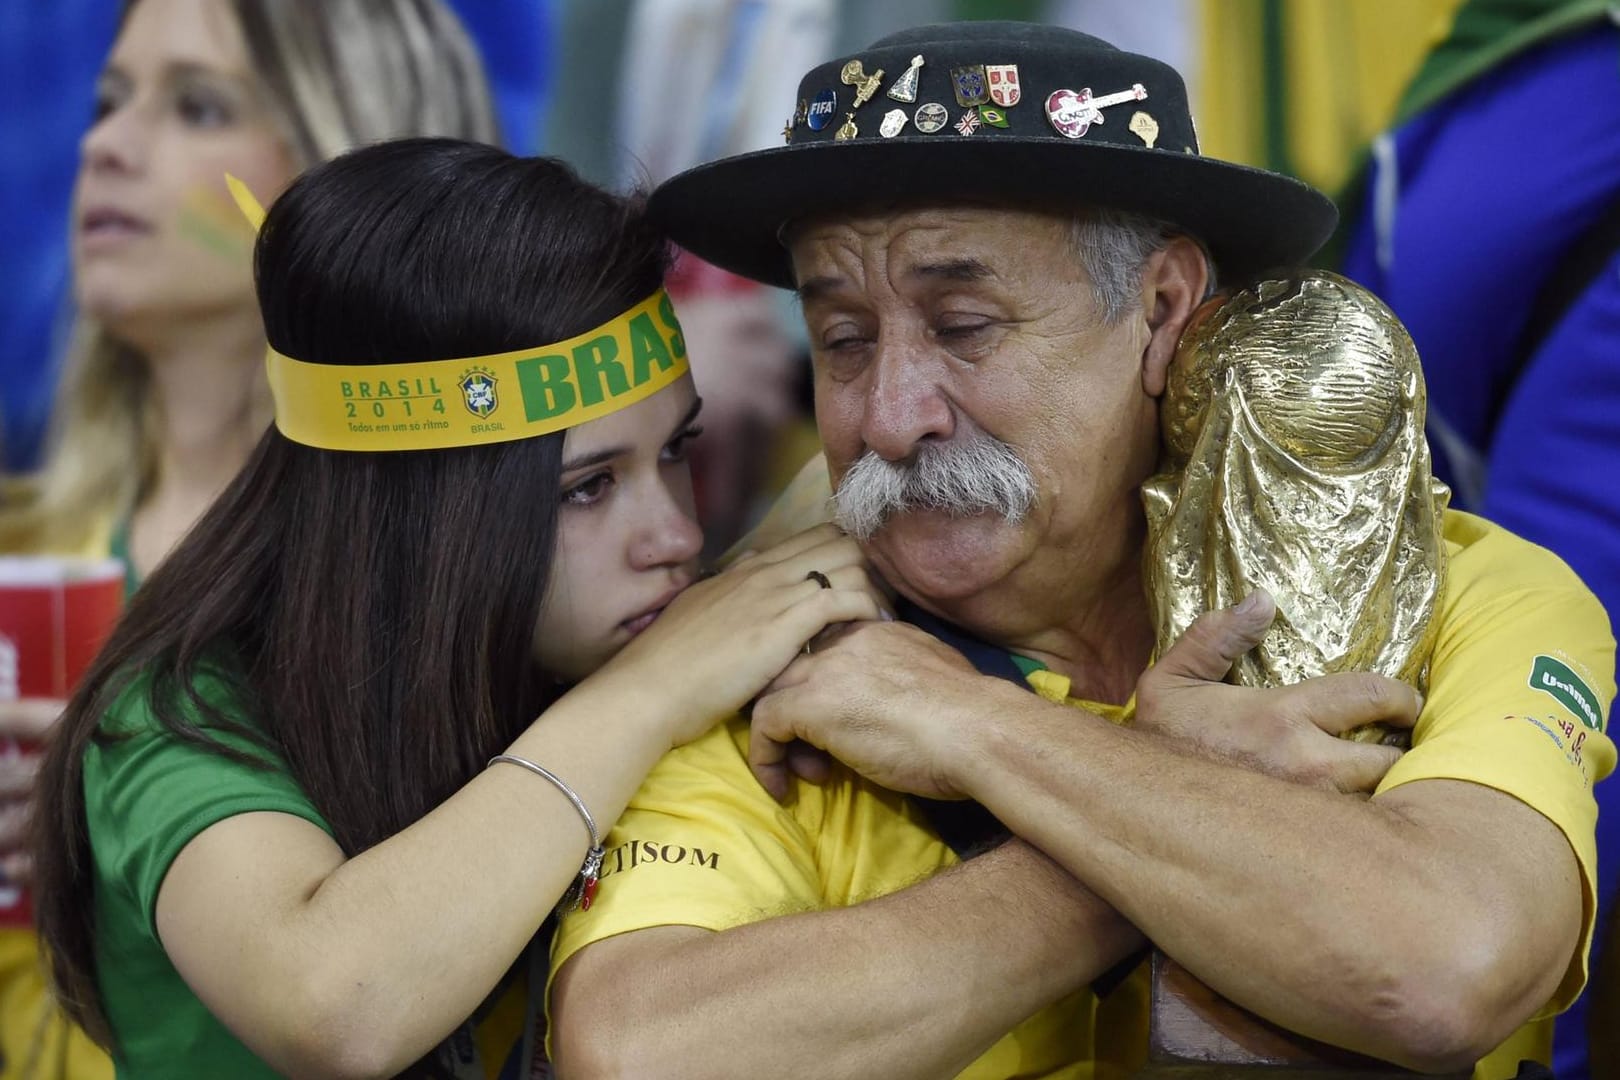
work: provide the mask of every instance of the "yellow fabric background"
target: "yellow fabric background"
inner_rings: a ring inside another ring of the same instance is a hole
[[[1402,91],[1427,52],[1446,35],[1462,0],[1293,0],[1280,5],[1283,22],[1285,145],[1282,149],[1297,176],[1326,191],[1337,191],[1346,179],[1353,159],[1390,121]],[[1203,0],[1198,7],[1195,35],[1199,50],[1194,109],[1203,154],[1264,168],[1272,158],[1264,123],[1266,92],[1261,28],[1263,0]]]
[[[0,1080],[109,1080],[115,1074],[110,1059],[79,1027],[69,1024],[50,998],[36,934],[28,929],[0,929],[0,1049],[5,1054]]]

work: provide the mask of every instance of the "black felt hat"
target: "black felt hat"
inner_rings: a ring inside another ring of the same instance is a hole
[[[1207,243],[1224,275],[1237,278],[1307,259],[1331,233],[1338,215],[1330,198],[1294,178],[1200,156],[1183,80],[1170,66],[1069,29],[1013,22],[960,22],[915,28],[882,38],[861,52],[821,64],[802,79],[782,147],[723,159],[691,169],[663,183],[652,196],[651,210],[677,243],[714,263],[750,278],[791,288],[791,268],[779,235],[787,221],[823,212],[916,200],[1111,207],[1146,214],[1178,224]]]

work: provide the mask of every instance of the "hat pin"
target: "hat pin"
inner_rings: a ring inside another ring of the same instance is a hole
[[[878,89],[884,72],[881,68],[869,76],[864,73],[862,62],[858,59],[847,62],[842,69],[840,78],[842,82],[855,88],[856,92],[853,107],[858,108],[873,97]]]

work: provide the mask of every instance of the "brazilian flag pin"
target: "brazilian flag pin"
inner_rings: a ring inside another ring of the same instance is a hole
[[[1004,111],[998,107],[987,105],[979,105],[977,109],[981,121],[988,126],[1005,129],[1010,125]]]

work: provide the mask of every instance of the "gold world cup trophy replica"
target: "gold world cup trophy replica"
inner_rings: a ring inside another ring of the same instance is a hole
[[[1275,597],[1278,616],[1262,642],[1234,666],[1229,682],[1273,688],[1337,671],[1377,672],[1425,690],[1446,569],[1441,519],[1450,491],[1433,478],[1424,431],[1426,394],[1415,345],[1392,312],[1367,290],[1335,274],[1315,272],[1265,281],[1207,302],[1191,319],[1170,367],[1161,412],[1162,470],[1142,488],[1148,523],[1145,580],[1161,655],[1203,612],[1233,604],[1258,587]],[[1397,1068],[1295,1037],[1227,1003],[1162,954],[1154,954],[1149,1076],[1245,1076],[1250,1068],[1300,1077],[1405,1075]],[[1409,734],[1370,724],[1344,737],[1403,744]]]
[[[1433,478],[1424,429],[1426,394],[1415,345],[1391,311],[1367,290],[1335,274],[1316,272],[1284,280],[1269,280],[1206,303],[1189,322],[1171,366],[1161,411],[1162,471],[1143,486],[1149,533],[1145,579],[1162,654],[1202,612],[1233,604],[1258,587],[1277,600],[1278,618],[1260,645],[1237,662],[1231,681],[1256,688],[1282,686],[1333,672],[1377,672],[1424,690],[1446,564],[1440,524],[1450,491]],[[1346,736],[1369,741],[1405,738],[1372,724]]]

